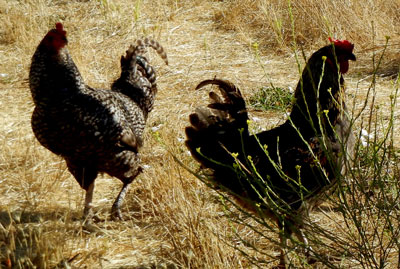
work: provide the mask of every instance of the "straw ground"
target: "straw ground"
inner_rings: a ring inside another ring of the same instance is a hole
[[[385,109],[399,65],[399,16],[400,4],[396,1],[382,1],[376,4],[356,0],[345,3],[322,4],[313,0],[296,1],[290,12],[286,1],[216,1],[208,0],[184,1],[162,0],[148,1],[108,0],[90,1],[0,0],[0,167],[0,233],[1,261],[3,266],[31,267],[35,264],[44,268],[68,263],[77,268],[119,267],[140,268],[247,268],[252,266],[235,246],[259,259],[274,262],[237,239],[237,235],[273,256],[279,253],[277,247],[259,237],[247,227],[230,222],[216,194],[179,166],[167,151],[166,147],[188,166],[196,167],[183,144],[185,127],[190,113],[200,103],[206,103],[206,93],[193,90],[199,81],[215,77],[229,79],[242,88],[245,97],[249,98],[260,88],[271,83],[285,89],[296,86],[299,75],[292,48],[292,21],[298,48],[302,45],[308,55],[326,43],[329,35],[350,40],[356,44],[357,63],[351,65],[347,80],[348,91],[356,112],[362,107],[372,76],[372,54],[382,51],[386,35],[391,36],[388,52],[376,83],[376,105],[381,104],[380,114],[386,116]],[[33,136],[30,126],[30,118],[33,108],[27,81],[30,59],[38,43],[47,31],[58,21],[62,21],[68,33],[70,52],[87,83],[95,87],[108,87],[119,71],[119,58],[136,38],[152,36],[165,47],[171,64],[166,68],[158,58],[150,55],[158,73],[159,92],[154,110],[150,115],[142,155],[146,170],[131,186],[123,211],[128,220],[120,222],[108,222],[109,207],[121,186],[117,180],[104,175],[98,178],[94,195],[95,209],[106,221],[98,224],[102,233],[89,234],[82,230],[80,219],[84,194],[67,170],[63,161],[40,146]],[[275,110],[266,112],[252,111],[256,124],[264,128],[270,128],[284,121],[285,113]],[[334,219],[340,223],[340,218],[333,210],[314,215],[329,227]],[[397,121],[399,116],[397,111],[394,116]]]

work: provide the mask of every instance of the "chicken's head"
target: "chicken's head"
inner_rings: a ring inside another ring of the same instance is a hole
[[[334,53],[336,56],[337,62],[339,65],[340,69],[340,73],[344,74],[348,71],[349,67],[349,60],[355,61],[357,57],[353,54],[354,44],[353,44],[347,40],[341,40],[333,39],[329,37],[329,41],[333,44],[334,48]],[[333,64],[335,62],[330,61],[329,57],[327,60],[329,64]]]
[[[51,29],[46,35],[41,42],[43,46],[45,46],[47,50],[51,52],[51,53],[58,54],[60,50],[61,49],[67,45],[68,41],[66,36],[66,32],[63,28],[63,25],[60,23],[56,23],[56,27],[55,29]]]

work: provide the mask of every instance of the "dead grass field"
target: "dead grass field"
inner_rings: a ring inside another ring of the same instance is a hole
[[[214,193],[176,163],[166,149],[167,147],[186,164],[192,167],[196,166],[184,146],[184,128],[188,122],[188,115],[197,106],[207,101],[206,91],[195,92],[194,88],[201,80],[215,77],[229,79],[239,86],[247,98],[257,89],[270,83],[282,87],[296,87],[299,74],[291,43],[291,22],[286,1],[152,0],[97,0],[55,0],[0,0],[0,196],[0,250],[5,251],[5,245],[19,253],[0,253],[2,266],[6,267],[7,255],[34,256],[39,267],[48,268],[76,256],[69,264],[74,268],[252,268],[247,259],[229,245],[242,244],[235,239],[235,231],[247,240],[273,255],[279,254],[277,248],[259,240],[256,234],[247,228],[231,223]],[[136,38],[152,36],[165,47],[171,65],[165,66],[155,53],[150,55],[158,73],[159,90],[154,111],[150,114],[142,157],[147,169],[133,184],[126,198],[123,211],[127,219],[121,222],[108,221],[109,208],[120,187],[120,181],[104,175],[97,178],[94,199],[95,209],[105,221],[98,224],[102,232],[93,235],[82,231],[80,218],[83,207],[84,193],[67,170],[63,160],[41,147],[34,137],[29,124],[33,106],[27,81],[31,57],[37,45],[48,30],[58,21],[62,21],[68,33],[70,53],[88,84],[95,87],[107,87],[119,74],[119,58]],[[385,120],[386,107],[400,63],[400,4],[398,0],[374,1],[328,1],[302,0],[292,4],[295,33],[298,48],[303,47],[308,54],[326,44],[328,35],[353,41],[358,61],[350,64],[350,72],[346,77],[348,90],[356,111],[361,107],[371,80],[373,52],[379,54],[383,49],[386,35],[391,37],[384,62],[378,74],[376,89],[377,103]],[[262,120],[257,124],[269,128],[283,122],[284,115],[276,112],[255,112],[251,113]],[[329,226],[329,219],[335,219],[335,211],[314,216]],[[256,42],[259,48],[258,55],[253,49]],[[400,119],[398,109],[395,114],[397,124]],[[253,251],[241,245],[249,254]]]

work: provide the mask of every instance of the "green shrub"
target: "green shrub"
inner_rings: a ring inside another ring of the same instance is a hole
[[[253,107],[257,109],[266,110],[274,110],[285,111],[291,108],[293,96],[289,89],[285,89],[277,87],[262,87],[252,95],[249,99],[249,104]]]

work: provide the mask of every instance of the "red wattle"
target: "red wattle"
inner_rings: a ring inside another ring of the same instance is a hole
[[[347,73],[349,68],[349,61],[347,60],[343,61],[340,61],[340,72],[343,74]]]

